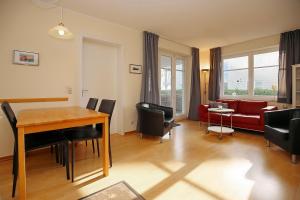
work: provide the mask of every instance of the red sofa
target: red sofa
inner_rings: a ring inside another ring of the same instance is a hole
[[[235,110],[232,117],[232,123],[233,127],[238,128],[257,131],[264,132],[264,111],[277,110],[277,106],[268,106],[268,103],[265,101],[257,101],[235,100],[218,100],[218,102],[227,103],[228,107]],[[208,111],[209,105],[199,105],[199,117],[200,121],[204,122],[208,122]],[[210,113],[210,119],[211,123],[215,123],[220,124],[220,114],[216,113]],[[226,125],[230,125],[230,116],[226,114],[223,118],[223,123]]]

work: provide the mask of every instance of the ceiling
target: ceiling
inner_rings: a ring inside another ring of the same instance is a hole
[[[192,46],[196,46],[202,49],[206,49],[219,46],[223,46],[244,41],[280,33],[286,31],[292,30],[300,27],[300,0],[60,0],[59,4],[67,8],[92,16],[113,22],[139,30],[145,30],[153,32],[172,40]]]

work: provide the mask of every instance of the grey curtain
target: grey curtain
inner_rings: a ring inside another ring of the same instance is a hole
[[[278,86],[278,97],[277,101],[281,103],[287,103],[291,104],[292,102],[292,65],[300,63],[300,29],[297,30],[283,33],[282,32],[280,37],[279,54],[279,63]]]
[[[220,95],[221,74],[221,48],[219,47],[211,49],[210,50],[210,65],[209,84],[209,100],[212,101],[219,99]]]
[[[191,120],[199,120],[198,109],[199,104],[200,106],[200,98],[201,100],[200,91],[200,75],[199,56],[199,49],[197,48],[192,48],[192,67],[191,80],[190,97],[190,101],[188,117]]]
[[[140,98],[141,102],[145,102],[150,103],[159,104],[159,95],[158,74],[158,44],[159,36],[155,34],[148,32],[144,31],[144,64],[142,77],[142,81],[141,96]]]

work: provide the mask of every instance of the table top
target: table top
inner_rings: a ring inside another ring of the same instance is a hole
[[[233,113],[234,111],[234,109],[222,108],[208,108],[209,113],[210,112],[225,113]]]
[[[57,108],[45,108],[39,109],[21,110],[18,115],[17,120],[17,127],[21,127],[34,125],[38,125],[50,123],[60,122],[71,121],[81,119],[89,119],[101,117],[108,117],[109,115],[110,114],[102,113],[98,112],[84,108],[78,107],[59,107]]]

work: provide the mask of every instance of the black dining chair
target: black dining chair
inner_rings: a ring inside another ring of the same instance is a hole
[[[52,145],[58,145],[63,147],[64,154],[63,161],[64,166],[65,164],[67,177],[68,181],[70,179],[69,170],[69,158],[68,141],[64,136],[64,135],[57,131],[48,131],[46,132],[42,132],[29,134],[25,135],[25,152],[29,152],[29,151],[41,148],[48,147]],[[16,126],[17,124],[17,119],[11,107],[8,102],[3,102],[1,106],[1,107],[7,118],[10,124],[13,131],[14,138],[14,142],[13,165],[13,182],[12,197],[16,196],[15,195],[16,186],[18,174],[18,169],[19,165],[18,160],[18,130]]]
[[[98,98],[90,98],[87,104],[86,108],[91,110],[95,110],[97,106],[98,100]],[[93,138],[92,141],[93,153],[95,153],[94,142]],[[86,147],[87,145],[87,139],[86,141]],[[90,126],[89,124],[88,126]]]
[[[98,102],[98,98],[89,98],[89,100],[87,104],[86,108],[91,110],[95,110]],[[61,149],[59,145],[55,145],[56,160],[58,164],[58,161],[61,165],[62,164],[61,155],[62,155],[61,153]],[[71,128],[63,129],[62,132],[66,132],[77,128],[76,126],[75,128]],[[94,145],[94,140],[92,140],[93,152],[93,153],[95,152]],[[51,144],[51,154],[53,151],[53,147]],[[87,139],[86,141],[86,147],[87,145]],[[91,125],[86,125],[89,126],[93,126]]]
[[[71,169],[71,173],[72,183],[74,180],[74,175],[75,155],[75,142],[78,141],[87,140],[91,140],[96,139],[97,143],[97,147],[98,155],[98,157],[100,153],[99,150],[99,143],[98,139],[103,137],[102,136],[102,124],[96,124],[96,126],[95,127],[91,126],[87,126],[81,127],[65,132],[65,135],[72,144],[72,158]],[[111,119],[115,105],[115,100],[102,99],[100,106],[98,111],[101,112],[109,114],[109,134],[110,132],[110,125]],[[109,142],[109,148],[110,166],[112,166],[112,158],[110,140],[110,133],[108,138]]]

